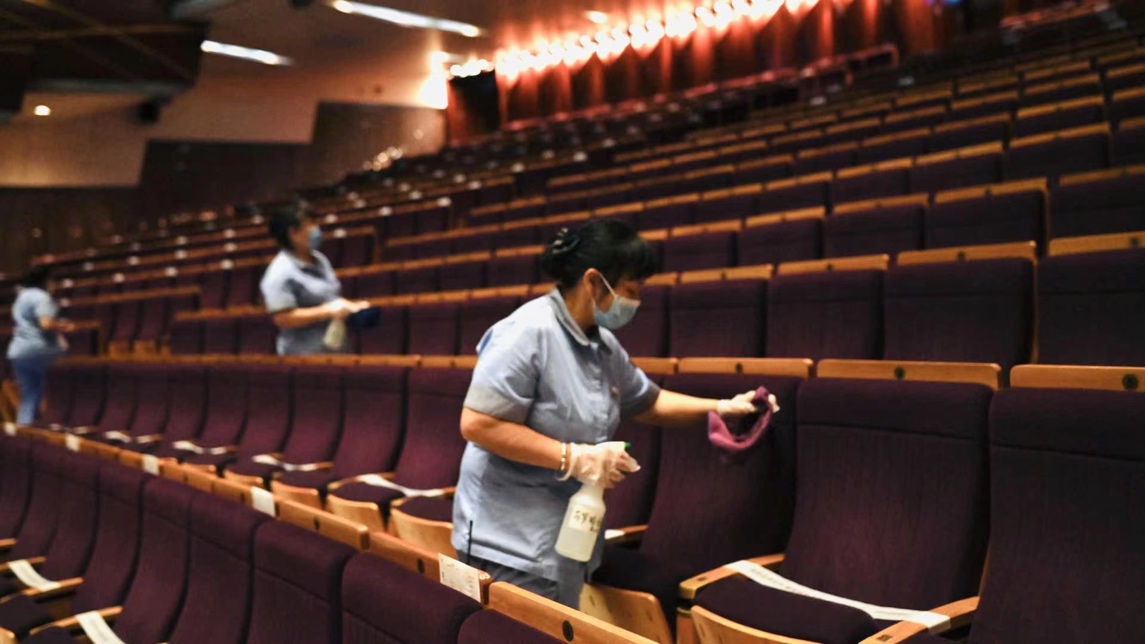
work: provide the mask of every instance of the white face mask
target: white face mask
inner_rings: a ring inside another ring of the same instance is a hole
[[[626,325],[633,319],[640,305],[640,301],[619,295],[613,289],[606,278],[601,273],[601,278],[613,297],[613,301],[608,311],[603,311],[594,303],[594,318],[597,325],[605,329],[616,330]]]

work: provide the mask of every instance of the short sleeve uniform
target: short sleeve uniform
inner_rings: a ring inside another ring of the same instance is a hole
[[[576,324],[557,290],[527,303],[488,330],[478,346],[478,360],[464,407],[504,420],[521,424],[560,441],[595,444],[611,440],[623,416],[637,415],[654,405],[660,390],[630,359],[611,332],[601,329],[588,335]],[[452,542],[457,551],[556,581],[567,575],[584,575],[584,565],[558,555],[554,548],[569,498],[581,487],[576,480],[560,481],[555,471],[506,460],[470,442],[465,449],[454,505],[454,533]],[[598,545],[588,571],[599,566],[601,549]]]
[[[288,251],[282,249],[267,268],[260,284],[261,293],[268,311],[271,315],[297,308],[306,308],[323,305],[340,297],[341,285],[328,259],[318,251],[312,251],[314,260],[312,264],[304,262]],[[279,355],[302,355],[331,353],[322,342],[330,322],[322,321],[305,327],[289,329],[280,329],[276,346]]]
[[[50,358],[59,356],[63,353],[58,334],[40,328],[40,318],[56,318],[59,313],[58,306],[45,290],[38,288],[22,288],[12,306],[13,328],[13,336],[7,351],[7,358],[12,359],[37,358]]]

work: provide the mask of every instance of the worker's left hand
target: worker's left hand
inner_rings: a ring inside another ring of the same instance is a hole
[[[756,391],[752,390],[718,402],[716,411],[719,416],[726,419],[744,416],[756,412],[756,406],[755,401]],[[768,394],[767,402],[771,409],[772,413],[778,412],[780,408],[776,398],[773,394]]]

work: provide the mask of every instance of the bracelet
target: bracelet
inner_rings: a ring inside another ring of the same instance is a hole
[[[567,464],[568,454],[568,444],[562,441],[561,446],[561,458],[558,472],[559,470],[562,474],[566,471],[568,463]]]

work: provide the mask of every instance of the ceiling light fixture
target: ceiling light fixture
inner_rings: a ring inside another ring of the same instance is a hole
[[[599,11],[588,11],[587,14],[588,19],[595,24],[602,25],[608,22],[608,16],[606,13]]]
[[[46,105],[37,105],[34,109],[34,114],[37,116],[50,116],[52,112],[51,108]]]
[[[284,66],[293,65],[293,60],[266,50],[256,49],[206,40],[200,45],[203,52],[257,62],[268,65]]]
[[[467,37],[477,37],[485,33],[482,29],[474,25],[453,20],[439,18],[348,0],[336,0],[329,5],[340,12],[352,15],[359,15],[399,25],[405,27],[437,30],[460,34]]]

